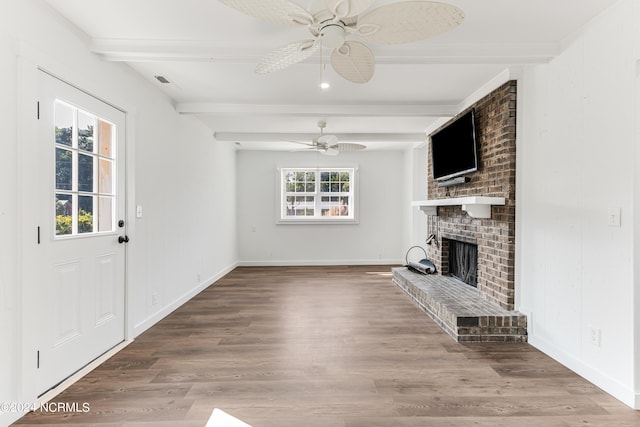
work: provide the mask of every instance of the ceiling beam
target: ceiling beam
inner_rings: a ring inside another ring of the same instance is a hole
[[[262,142],[267,143],[293,141],[310,141],[318,137],[318,133],[281,133],[259,132],[215,132],[214,136],[217,141],[236,142]],[[394,142],[398,143],[409,142],[424,142],[426,139],[426,133],[330,133],[337,137],[340,142],[370,143],[373,142]]]
[[[240,114],[279,116],[314,117],[330,117],[337,116],[346,117],[431,117],[454,116],[458,111],[458,106],[454,104],[393,104],[389,105],[381,104],[353,105],[295,105],[273,104],[226,104],[206,102],[180,102],[176,106],[177,113],[194,115],[201,114],[231,115]]]
[[[456,44],[441,44],[393,46],[374,46],[376,63],[383,64],[529,64],[546,63],[561,51],[557,43],[458,43]],[[199,41],[120,39],[94,39],[90,41],[90,50],[109,61],[140,62],[179,61],[237,63],[256,63],[267,53],[272,50],[274,46],[257,46],[253,44],[238,42],[232,44],[219,42]],[[310,63],[319,62],[320,58],[312,57],[305,60]]]

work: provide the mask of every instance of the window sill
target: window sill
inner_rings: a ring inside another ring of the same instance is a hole
[[[301,219],[293,218],[288,218],[284,219],[278,219],[276,222],[277,225],[289,225],[293,224],[310,225],[321,225],[338,224],[343,225],[354,224],[358,224],[358,220],[355,218],[336,218],[332,219],[320,218],[315,219],[305,218],[299,218]]]

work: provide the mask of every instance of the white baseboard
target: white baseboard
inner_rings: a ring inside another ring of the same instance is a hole
[[[151,327],[178,308],[215,282],[236,268],[239,264],[238,262],[234,262],[211,277],[199,283],[196,287],[184,294],[141,322],[134,326],[134,337],[137,337]]]
[[[569,369],[576,373],[633,409],[640,409],[640,394],[631,389],[605,373],[587,364],[559,348],[545,339],[530,334],[528,338],[529,344],[546,354]]]
[[[244,261],[240,261],[238,265],[242,267],[261,266],[337,266],[360,265],[404,265],[404,260],[396,259],[382,259],[356,260],[351,259],[347,260],[266,260]]]

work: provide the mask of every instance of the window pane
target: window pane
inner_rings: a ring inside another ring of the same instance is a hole
[[[113,163],[111,160],[99,159],[99,173],[98,186],[99,184],[98,192],[102,194],[112,194],[113,188],[113,174],[112,176]]]
[[[73,151],[61,148],[56,148],[56,189],[63,190],[72,190],[72,152]]]
[[[72,147],[75,108],[60,102],[56,101],[54,108],[55,122],[55,143]]]
[[[289,216],[314,216],[314,202],[315,198],[312,196],[287,196],[286,201],[287,212],[286,215]]]
[[[321,183],[321,187],[320,191],[323,192],[329,192],[330,188],[329,183],[327,182],[323,183]]]
[[[349,216],[349,197],[322,197],[321,211],[323,216]]]
[[[349,182],[345,182],[340,184],[341,190],[339,191],[344,192],[349,192]]]
[[[114,211],[114,199],[111,197],[99,197],[99,201],[98,210],[99,214],[98,221],[98,232],[113,231],[114,229],[113,213]]]
[[[112,149],[114,130],[113,130],[115,126],[110,123],[100,120],[98,120],[98,127],[99,155],[107,157],[113,157],[113,149]]]
[[[56,216],[56,228],[55,235],[68,235],[72,234],[72,196],[68,194],[56,194],[55,208]]]
[[[314,192],[315,190],[315,184],[313,183],[307,183],[306,186],[306,192]]]
[[[338,192],[340,191],[340,187],[339,183],[331,183],[331,187],[330,191],[333,192]]]
[[[94,196],[78,196],[78,203],[79,207],[78,210],[78,234],[89,233],[93,232],[94,204]]]
[[[94,192],[94,163],[95,157],[90,155],[82,154],[78,154],[78,191],[89,192]]]
[[[315,172],[306,172],[306,181],[309,182],[315,182]]]
[[[78,149],[93,152],[94,148],[94,137],[95,121],[95,116],[89,114],[82,111],[78,111]]]
[[[344,182],[346,181],[347,183],[349,180],[349,172],[341,172],[340,175],[340,180]]]

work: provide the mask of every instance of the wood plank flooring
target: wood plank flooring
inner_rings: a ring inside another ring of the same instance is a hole
[[[527,344],[457,344],[438,327],[391,282],[390,267],[239,267],[139,337],[134,342],[53,400],[61,403],[88,402],[89,412],[31,413],[21,419],[16,425],[55,425],[144,427],[149,426],[204,426],[213,409],[217,407],[255,427],[293,427],[534,426],[640,426],[640,412],[632,410]]]

